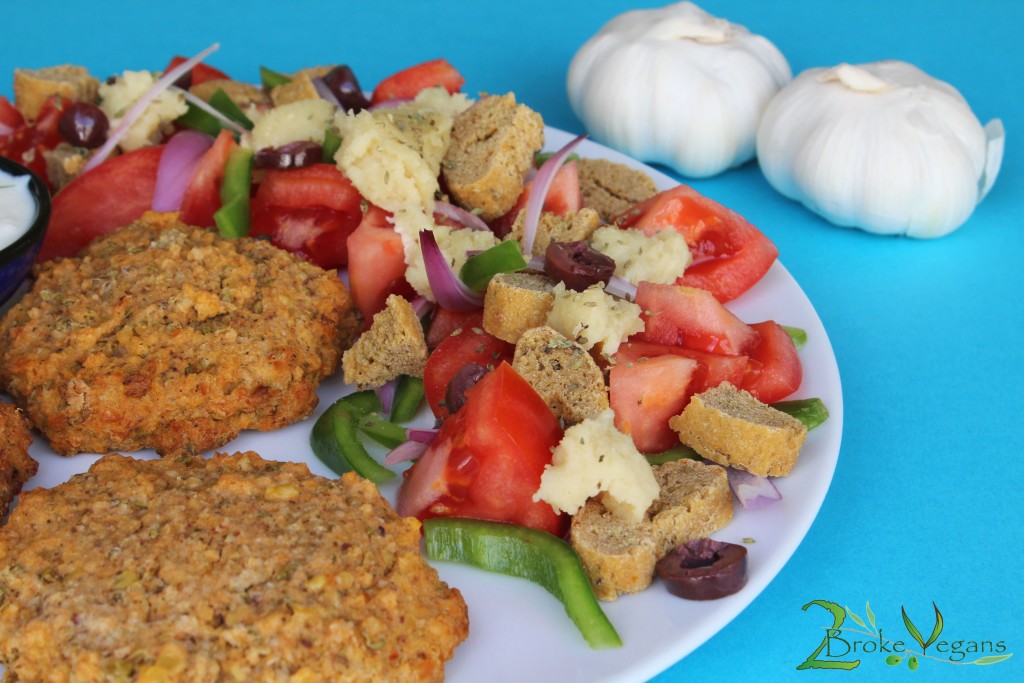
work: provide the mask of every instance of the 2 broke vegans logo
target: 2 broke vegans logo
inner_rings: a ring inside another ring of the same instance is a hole
[[[897,666],[905,660],[909,669],[916,670],[925,659],[955,665],[995,665],[1010,658],[1005,641],[954,639],[940,639],[945,626],[943,616],[933,601],[935,625],[926,639],[901,605],[901,610],[904,627],[913,641],[909,643],[899,638],[892,638],[883,634],[883,628],[876,623],[876,617],[869,604],[865,603],[866,621],[849,609],[830,601],[814,600],[803,606],[804,611],[813,606],[821,607],[832,615],[832,625],[825,627],[825,635],[818,647],[796,668],[800,670],[815,669],[853,670],[861,664],[861,658],[853,659],[857,655],[883,656],[886,665]],[[859,628],[844,626],[848,616]],[[920,649],[910,649],[915,643]]]

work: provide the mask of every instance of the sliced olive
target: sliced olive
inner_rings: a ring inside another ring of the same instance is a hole
[[[456,413],[466,402],[466,392],[470,389],[488,372],[487,368],[476,363],[468,363],[458,370],[452,377],[446,389],[445,406],[450,414]]]
[[[74,102],[65,108],[58,122],[58,131],[63,139],[74,146],[92,149],[101,146],[106,140],[109,128],[109,120],[105,113],[98,107],[92,104],[84,102]]]
[[[342,107],[346,110],[357,112],[370,107],[370,102],[363,92],[352,69],[346,65],[341,65],[334,68],[323,77],[324,82],[338,100]]]
[[[322,162],[322,146],[312,141],[295,141],[276,147],[269,147],[261,149],[255,154],[254,162],[255,168],[289,169],[294,168],[300,168]]]
[[[582,291],[595,284],[607,284],[614,273],[616,263],[613,259],[589,246],[584,240],[573,242],[556,242],[549,245],[545,253],[544,270],[552,278],[563,282],[566,288],[576,291]]]
[[[747,582],[747,549],[740,545],[702,538],[680,545],[656,563],[656,571],[670,592],[680,597],[693,600],[708,600],[720,598],[738,592]]]

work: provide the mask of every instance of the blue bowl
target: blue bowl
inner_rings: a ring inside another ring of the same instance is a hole
[[[49,223],[51,203],[50,193],[45,183],[35,174],[28,169],[6,158],[0,157],[0,169],[13,176],[30,175],[28,186],[37,204],[36,216],[28,231],[11,244],[0,250],[0,305],[4,304],[17,290],[29,274],[42,245]]]

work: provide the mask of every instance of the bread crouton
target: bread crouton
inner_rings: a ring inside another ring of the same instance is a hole
[[[81,173],[90,156],[90,150],[73,146],[65,142],[61,142],[53,150],[46,150],[42,151],[46,164],[47,178],[55,189],[60,189],[69,183]]]
[[[421,323],[409,301],[397,295],[390,295],[387,299],[385,308],[373,316],[371,327],[359,337],[353,346],[344,353],[342,360],[344,381],[361,389],[379,387],[401,375],[422,377],[427,358],[428,351]]]
[[[615,600],[619,594],[635,593],[647,587],[653,579],[656,561],[680,543],[707,536],[730,523],[733,513],[732,498],[724,468],[688,459],[682,459],[654,467],[653,471],[660,488],[659,496],[647,510],[644,520],[637,524],[630,524],[610,513],[598,498],[591,499],[573,518],[570,530],[570,542],[577,553],[597,597],[603,600]]]
[[[597,212],[592,209],[584,208],[577,212],[573,212],[563,216],[547,212],[542,213],[538,223],[532,251],[532,255],[544,257],[547,247],[553,242],[562,242],[585,241],[601,226],[601,219]],[[523,238],[525,222],[525,209],[518,214],[509,235],[521,243]]]
[[[259,105],[268,104],[270,100],[260,87],[252,84],[229,79],[210,79],[190,87],[188,92],[205,101],[209,101],[216,91],[222,89],[229,98],[233,102],[240,108],[244,110],[251,105]]]
[[[727,382],[693,396],[681,414],[670,419],[669,424],[678,434],[682,443],[692,448],[705,458],[722,465],[744,470],[759,476],[783,476],[789,474],[795,464],[807,433],[806,427],[797,419],[757,400],[748,392],[741,390]]]
[[[88,72],[84,67],[72,65],[61,65],[34,70],[28,69],[15,69],[13,87],[16,107],[29,122],[34,121],[38,116],[46,99],[53,94],[69,100],[96,103],[98,96],[99,81]]]
[[[521,104],[517,104],[514,95],[484,96],[456,118],[451,133],[451,142],[442,164],[442,172],[450,194],[458,204],[472,210],[477,210],[485,221],[493,220],[512,209],[523,190],[526,175],[532,166],[534,155],[543,147],[543,121],[539,114]]]
[[[549,406],[557,417],[570,424],[575,424],[609,408],[608,392],[602,371],[587,351],[579,344],[568,339],[550,327],[545,326],[531,329],[523,333],[516,344],[513,363],[513,368],[528,381]]]
[[[612,219],[638,203],[656,194],[658,190],[653,180],[644,172],[619,163],[604,159],[581,159],[578,163],[580,188],[583,199],[583,206],[596,210],[604,222],[610,223]]]
[[[542,274],[525,272],[499,273],[490,280],[485,295],[482,327],[490,334],[510,343],[515,344],[526,330],[544,325],[554,301],[554,281]]]
[[[293,74],[290,82],[274,87],[269,93],[274,106],[278,106],[303,99],[313,99],[321,97],[313,83],[313,78],[322,78],[330,72],[333,67],[327,66],[320,66],[303,69]]]

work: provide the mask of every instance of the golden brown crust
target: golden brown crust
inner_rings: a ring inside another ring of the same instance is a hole
[[[20,683],[57,680],[264,681],[442,681],[445,662],[468,633],[467,608],[459,592],[446,586],[420,556],[420,522],[398,517],[372,484],[351,472],[337,481],[315,476],[303,465],[265,461],[252,452],[204,459],[193,455],[144,461],[111,454],[59,487],[28,491],[0,533],[0,660]]]
[[[596,210],[605,223],[610,223],[613,219],[633,206],[657,193],[657,188],[653,180],[644,172],[619,163],[604,159],[581,159],[578,163],[580,186],[584,206]]]
[[[724,468],[684,459],[653,467],[653,471],[660,488],[659,496],[646,512],[644,520],[635,525],[626,523],[608,511],[598,498],[591,499],[573,518],[570,530],[570,541],[579,556],[597,597],[603,600],[614,600],[621,594],[635,593],[647,587],[653,579],[656,561],[678,544],[706,536],[724,527],[731,521],[733,512],[732,496]]]
[[[222,239],[214,231],[175,224],[173,215],[153,214],[111,235],[96,240],[77,258],[48,262],[39,267],[33,289],[0,320],[0,381],[59,454],[155,449],[162,454],[195,453],[221,446],[245,429],[272,430],[309,416],[317,403],[316,389],[322,379],[332,374],[359,326],[347,290],[333,272],[326,272],[258,239]]]
[[[693,396],[681,415],[669,419],[669,424],[678,434],[682,443],[692,448],[704,457],[721,465],[746,470],[758,476],[784,476],[789,474],[796,462],[807,433],[806,427],[797,419],[760,402],[750,394],[727,383]]]
[[[210,79],[189,87],[190,93],[208,102],[217,90],[224,90],[225,94],[238,106],[243,109],[251,105],[264,105],[269,103],[270,99],[261,88],[255,85],[230,79]]]
[[[513,94],[483,97],[455,119],[451,134],[451,142],[442,164],[442,171],[450,193],[457,203],[469,209],[478,210],[483,219],[489,221],[510,211],[522,192],[526,176],[533,163],[534,156],[543,146],[543,122],[541,116],[524,105],[517,104]]]
[[[0,521],[4,518],[13,499],[21,490],[22,486],[37,472],[38,464],[28,453],[32,438],[27,419],[14,404],[0,402]]]
[[[275,106],[279,106],[304,99],[316,99],[321,97],[313,83],[313,78],[323,78],[334,68],[330,66],[318,66],[299,70],[293,74],[289,82],[277,86],[270,90],[269,96]]]

